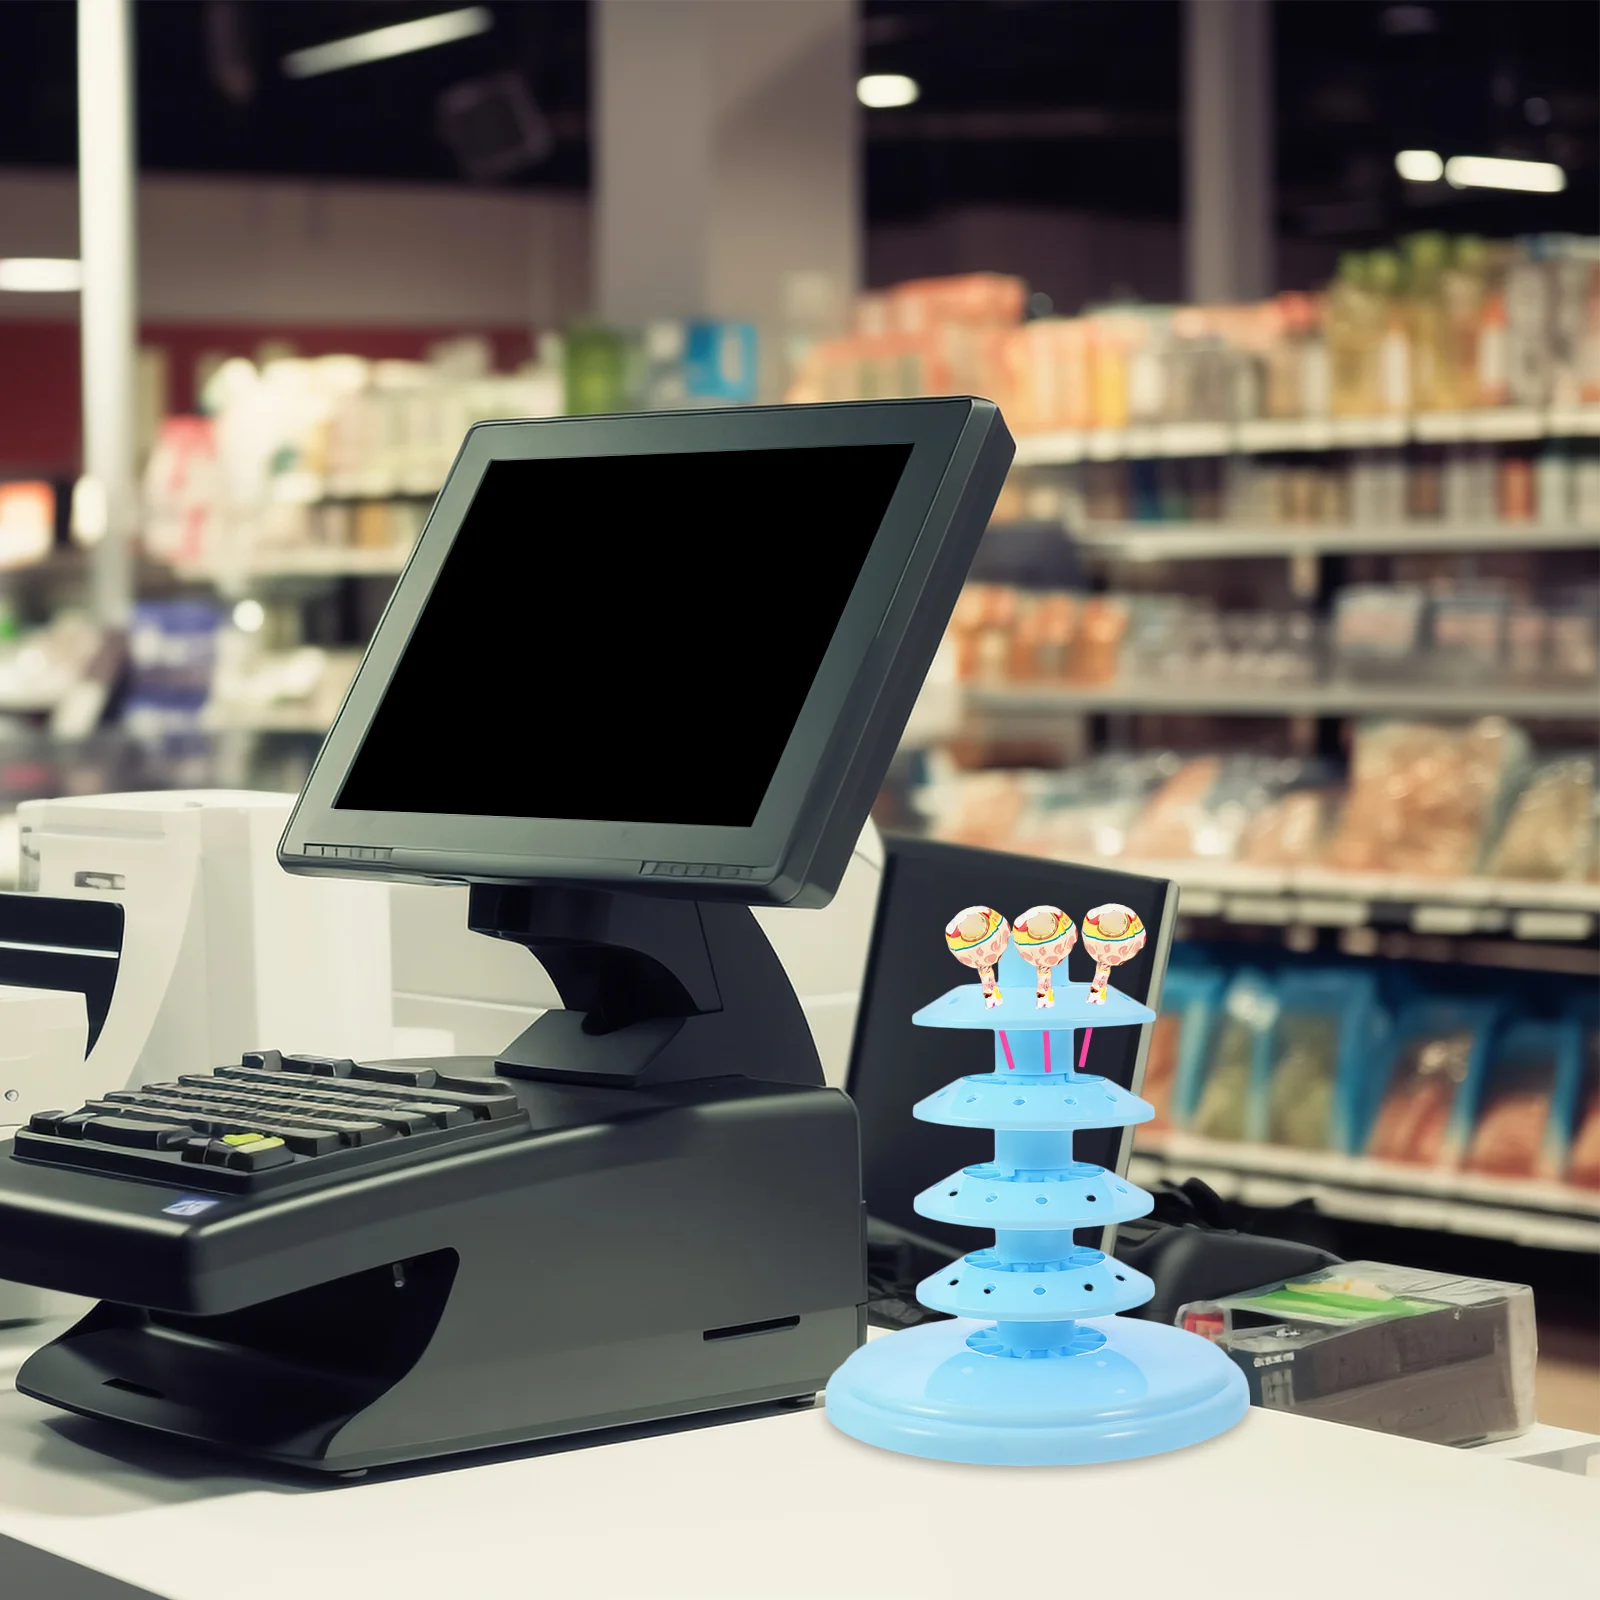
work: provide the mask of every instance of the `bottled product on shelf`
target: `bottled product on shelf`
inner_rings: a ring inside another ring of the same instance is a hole
[[[1001,520],[1063,520],[1070,525],[1223,523],[1248,527],[1363,527],[1500,528],[1506,531],[1600,527],[1600,445],[1591,439],[1555,439],[1517,444],[1413,444],[1404,450],[1378,449],[1280,459],[1257,455],[1086,461],[1067,468],[1053,483],[1015,490],[997,512]]]
[[[822,400],[971,391],[996,399],[1016,433],[1118,429],[1150,423],[1233,423],[1260,419],[1365,418],[1505,407],[1568,407],[1600,403],[1600,240],[1547,235],[1508,243],[1430,233],[1410,236],[1399,249],[1347,254],[1334,280],[1318,294],[1286,293],[1255,304],[1177,307],[1115,306],[1077,316],[1022,320],[1027,296],[1020,280],[989,274],[912,282],[861,297],[853,334],[812,348],[792,391],[795,399]]]

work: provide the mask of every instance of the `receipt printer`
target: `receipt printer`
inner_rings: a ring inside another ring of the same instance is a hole
[[[133,1080],[107,1080],[32,1113],[0,1160],[0,1276],[94,1297],[100,1304],[19,1370],[19,1390],[67,1409],[318,1471],[351,1472],[415,1458],[810,1399],[865,1335],[864,1223],[855,1107],[826,1081],[806,1015],[753,907],[821,908],[837,890],[1010,463],[1012,443],[993,405],[954,399],[484,424],[471,430],[283,832],[277,856],[286,873],[341,882],[467,884],[470,928],[533,953],[559,1000],[489,1056],[406,1059],[265,1036],[201,1066],[150,1041]]]

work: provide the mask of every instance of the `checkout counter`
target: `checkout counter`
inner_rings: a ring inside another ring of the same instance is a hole
[[[17,938],[43,990],[82,991],[87,1078],[26,1118],[0,1162],[0,1276],[101,1301],[82,1321],[0,1328],[0,1594],[45,1600],[244,1600],[523,1594],[697,1600],[1106,1591],[1218,1597],[1266,1582],[1300,1596],[1590,1594],[1599,1488],[1575,1475],[1260,1409],[1202,1446],[1096,1468],[981,1469],[869,1449],[828,1425],[815,1395],[864,1334],[867,1296],[854,1110],[839,1089],[839,1040],[849,1034],[878,856],[860,832],[1010,461],[1010,438],[984,402],[936,401],[484,426],[472,430],[278,847],[279,862],[309,885],[465,884],[469,944],[383,974],[348,953],[402,902],[369,899],[308,920],[246,859],[208,875],[204,847],[147,936],[136,933],[140,853],[73,863],[82,833],[44,816],[32,843],[57,940]],[[206,944],[231,914],[250,923],[254,1011],[217,988],[228,955]],[[353,1039],[349,996],[385,980],[397,997],[386,1049]],[[284,977],[297,923],[327,969],[303,995]],[[600,502],[619,507],[617,549],[570,537]],[[526,740],[506,691],[546,702]],[[810,917],[819,943],[785,950],[785,919]],[[579,617],[545,602],[551,592],[603,597]],[[753,504],[771,507],[763,550],[744,519]],[[1582,1453],[1583,1441],[1543,1436],[1535,1453]],[[524,967],[552,989],[517,997]],[[473,957],[488,935],[510,964]],[[530,510],[557,533],[531,544]]]

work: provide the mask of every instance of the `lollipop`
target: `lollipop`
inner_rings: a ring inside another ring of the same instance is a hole
[[[995,966],[1010,937],[1010,930],[1004,916],[989,907],[973,906],[958,913],[945,928],[945,935],[949,949],[958,961],[979,971],[986,1009],[1001,1005],[1002,996],[995,979]]]
[[[1084,948],[1098,963],[1087,997],[1093,1003],[1104,1003],[1111,969],[1130,960],[1144,947],[1146,930],[1137,914],[1127,906],[1111,903],[1093,909],[1084,916],[1082,927]]]
[[[1013,937],[1018,954],[1037,970],[1036,1008],[1054,1007],[1055,1002],[1052,981],[1052,969],[1065,960],[1077,939],[1077,929],[1071,918],[1057,906],[1038,905],[1023,913],[1013,924]]]

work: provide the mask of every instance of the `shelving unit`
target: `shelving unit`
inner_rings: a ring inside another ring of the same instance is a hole
[[[1197,522],[1189,523],[1091,523],[1072,529],[1068,536],[1081,551],[1108,558],[1139,562],[1296,557],[1343,554],[1456,553],[1514,550],[1600,550],[1600,527],[1546,526],[1535,523],[1446,524],[1418,522],[1373,526]]]
[[[1225,1198],[1260,1207],[1278,1207],[1309,1200],[1331,1217],[1500,1239],[1530,1247],[1592,1253],[1600,1248],[1600,1193],[1565,1184],[1404,1166],[1338,1152],[1217,1141],[1173,1130],[1138,1134],[1130,1174],[1138,1184],[1198,1177]]]
[[[993,714],[1192,713],[1260,717],[1335,717],[1386,714],[1435,715],[1460,718],[1492,714],[1533,719],[1586,721],[1600,718],[1600,692],[1596,686],[1550,687],[1365,684],[1358,682],[1239,684],[1157,680],[1121,681],[1089,686],[971,685],[965,692],[970,708]]]
[[[411,555],[411,547],[370,549],[330,546],[308,546],[253,551],[248,560],[235,566],[224,564],[179,564],[174,568],[175,574],[186,581],[214,583],[221,587],[235,586],[242,581],[308,577],[315,578],[378,577],[399,575]]]
[[[1541,409],[1507,407],[1469,411],[1366,417],[1261,418],[1233,423],[1214,422],[1149,424],[1120,429],[1066,430],[1020,436],[1014,463],[1020,467],[1062,465],[1091,461],[1306,452],[1402,446],[1409,443],[1489,443],[1600,436],[1600,406]]]

